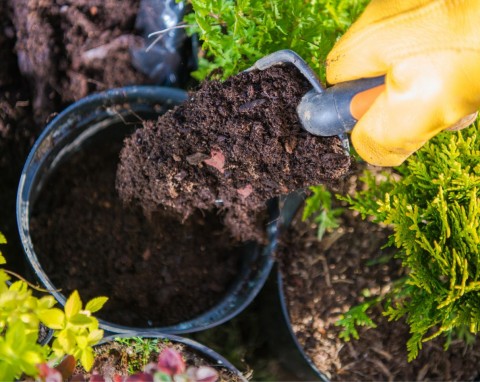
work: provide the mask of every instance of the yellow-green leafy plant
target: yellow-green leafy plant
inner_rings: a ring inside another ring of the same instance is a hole
[[[53,373],[59,373],[52,368],[67,355],[72,356],[82,364],[85,369],[89,370],[93,364],[93,353],[92,348],[103,336],[103,330],[99,329],[98,320],[90,314],[99,310],[107,300],[106,296],[95,298],[88,302],[84,308],[77,292],[73,292],[68,299],[63,310],[57,308],[55,299],[49,294],[38,297],[33,294],[33,287],[24,280],[11,282],[10,272],[0,267],[0,381],[10,381],[17,380],[24,376],[46,378]],[[54,331],[54,339],[52,345],[39,343],[39,332],[40,324]],[[6,244],[6,238],[0,233],[0,244]],[[4,256],[0,253],[0,265],[6,264]]]

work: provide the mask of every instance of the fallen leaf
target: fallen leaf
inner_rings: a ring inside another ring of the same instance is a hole
[[[238,189],[237,188],[237,193],[239,194],[242,199],[246,199],[253,191],[253,187],[249,184],[247,184],[244,188]]]
[[[213,167],[220,171],[222,174],[224,173],[225,157],[221,150],[213,149],[211,151],[211,158],[208,159],[204,161],[205,164]]]

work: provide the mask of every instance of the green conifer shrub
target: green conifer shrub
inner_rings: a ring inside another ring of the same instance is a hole
[[[478,333],[480,325],[480,141],[479,120],[474,126],[457,133],[445,132],[433,139],[397,169],[401,176],[399,181],[388,178],[377,185],[374,176],[367,172],[363,179],[368,188],[347,199],[352,207],[365,217],[372,216],[376,221],[392,225],[394,232],[389,242],[398,248],[398,255],[408,272],[407,277],[398,284],[392,301],[386,305],[385,314],[391,320],[405,319],[410,327],[411,336],[407,343],[410,361],[416,357],[424,342],[445,334],[448,343],[453,333],[469,341],[471,334]]]

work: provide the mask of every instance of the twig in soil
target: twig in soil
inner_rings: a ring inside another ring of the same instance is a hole
[[[340,375],[346,372],[357,365],[358,363],[358,361],[354,361],[342,366],[341,368],[337,370],[336,374]]]
[[[116,50],[122,48],[129,48],[133,46],[137,46],[141,45],[141,38],[133,35],[128,34],[119,36],[108,43],[92,49],[86,51],[82,53],[81,57],[81,61],[86,65],[97,59],[104,59],[109,55],[112,50]]]
[[[339,228],[333,232],[322,240],[322,246],[324,251],[328,251],[333,244],[338,240],[346,233],[344,229],[340,228]]]
[[[358,358],[358,353],[350,342],[347,343],[347,347],[349,351],[349,352],[353,359],[357,360]]]
[[[332,280],[332,284],[348,284],[352,285],[356,283],[352,280],[348,279],[341,279],[335,278]]]
[[[421,368],[417,375],[416,380],[418,381],[422,381],[424,380],[426,375],[429,370],[430,366],[429,363],[427,363]]]
[[[384,358],[388,361],[391,361],[393,358],[393,356],[389,353],[382,349],[375,347],[370,348],[376,353],[383,357]]]
[[[312,266],[319,261],[321,261],[323,269],[323,275],[325,279],[326,285],[330,288],[332,288],[332,284],[329,269],[329,267],[325,256],[323,254],[318,256],[317,256],[311,264]]]
[[[116,115],[122,120],[123,124],[127,126],[130,125],[134,125],[138,123],[136,122],[127,122],[124,118],[122,114],[118,112],[115,108],[107,108],[107,110]],[[132,110],[129,110],[129,113],[136,117],[138,120],[138,121],[143,123],[145,121],[139,115]]]
[[[20,100],[16,102],[15,105],[16,109],[18,107],[28,107],[30,105],[30,101],[28,100],[22,101]]]
[[[104,83],[91,78],[87,78],[86,80],[88,84],[89,83],[96,85],[100,88],[104,88],[103,89],[107,88],[107,85]]]
[[[51,290],[44,289],[35,285],[28,281],[24,278],[18,274],[14,272],[9,270],[3,269],[4,272],[11,275],[20,280],[24,282],[31,288],[40,292],[46,293],[50,293],[53,291]],[[59,292],[62,290],[60,289],[54,291]]]
[[[394,380],[394,376],[393,375],[385,365],[384,363],[377,359],[374,359],[369,362],[373,363],[379,370],[379,371],[387,377],[389,382],[391,382]]]
[[[183,29],[188,27],[192,27],[195,25],[187,24],[183,23],[185,22],[181,22],[174,26],[161,30],[153,32],[148,35],[148,38],[158,35],[155,39],[144,51],[149,52],[153,47],[153,46],[161,40],[165,34],[173,30],[178,29]]]
[[[65,13],[67,18],[71,24],[71,25],[80,26],[84,32],[87,36],[93,33],[98,33],[99,29],[97,25],[91,21],[75,6],[71,6],[69,10],[67,10],[68,6],[65,8]]]

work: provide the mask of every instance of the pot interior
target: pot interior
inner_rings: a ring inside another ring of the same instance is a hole
[[[264,283],[272,265],[271,253],[276,244],[276,224],[268,226],[269,244],[263,247],[253,243],[238,243],[224,249],[210,246],[221,241],[221,226],[216,215],[199,217],[200,230],[193,225],[186,234],[181,232],[168,214],[146,218],[139,210],[123,212],[120,202],[114,200],[114,181],[115,163],[123,138],[141,125],[143,120],[154,119],[185,98],[186,94],[178,90],[143,87],[112,91],[91,97],[69,108],[52,121],[32,150],[24,169],[17,199],[17,213],[20,232],[27,256],[37,276],[63,305],[70,290],[77,289],[85,300],[100,295],[109,296],[112,308],[99,313],[102,327],[109,332],[124,332],[133,329],[148,329],[174,333],[184,333],[200,330],[220,324],[237,314],[250,303]],[[202,306],[203,289],[206,285],[218,290]],[[197,272],[203,272],[204,280],[198,288],[187,282],[198,276]],[[176,285],[181,281],[190,293],[175,294]],[[199,253],[189,261],[183,254],[193,247]],[[169,268],[175,261],[179,262],[182,271],[177,275]],[[215,262],[224,261],[227,266],[223,274]],[[274,201],[271,205],[271,217],[278,212]],[[158,262],[151,261],[161,255],[168,256]],[[202,250],[204,257],[210,264],[200,260]],[[156,238],[161,225],[164,232]],[[170,230],[172,237],[164,236]]]

